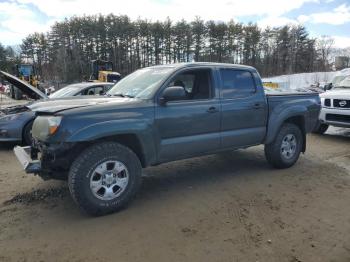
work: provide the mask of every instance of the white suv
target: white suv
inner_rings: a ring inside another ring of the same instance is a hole
[[[315,132],[322,134],[328,129],[329,125],[341,127],[350,127],[350,75],[344,77],[344,79],[337,83],[333,85],[332,90],[328,91],[324,93],[320,94],[321,99],[322,107],[319,118],[320,122]]]

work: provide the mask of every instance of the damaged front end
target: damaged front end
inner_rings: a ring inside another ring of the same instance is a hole
[[[39,174],[41,171],[41,164],[39,160],[38,159],[37,152],[34,150],[29,146],[23,147],[17,146],[14,148],[14,152],[18,160],[21,164],[26,173],[30,173]]]
[[[40,176],[44,180],[53,179],[62,180],[66,180],[68,175],[68,168],[71,164],[78,151],[82,149],[82,147],[78,147],[73,143],[63,143],[55,144],[48,146],[43,143],[38,142],[34,140],[33,145],[24,147],[18,146],[14,147],[14,152],[18,160],[21,164],[26,173]]]

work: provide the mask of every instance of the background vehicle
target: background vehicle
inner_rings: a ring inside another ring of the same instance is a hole
[[[320,95],[321,99],[322,107],[321,112],[319,118],[319,123],[313,132],[321,134],[325,133],[330,125],[340,127],[350,127],[350,76],[342,78],[343,80],[335,82],[332,90],[325,92]]]
[[[350,68],[345,68],[337,73],[333,78],[330,83],[326,84],[324,87],[324,91],[330,90],[334,87],[339,86],[339,83],[345,79],[345,78],[350,76]]]
[[[25,144],[31,144],[31,129],[35,116],[35,112],[31,110],[37,106],[32,102],[25,105],[20,105],[3,108],[0,111],[0,142],[22,142]],[[98,95],[103,94],[114,85],[111,83],[98,83],[88,82],[69,85],[59,90],[48,97],[37,89],[15,77],[4,72],[0,73],[10,82],[20,90],[33,99],[42,99],[46,101],[48,100],[71,97],[75,96]]]
[[[105,83],[91,82],[84,82],[82,83],[78,83],[69,85],[56,91],[50,95],[49,94],[49,98],[58,98],[76,96],[97,95],[103,95],[115,84],[106,82]]]
[[[93,60],[92,62],[91,60],[92,72],[90,79],[91,81],[108,82],[116,83],[121,79],[121,75],[117,72],[113,72],[113,64],[111,61],[97,60]]]
[[[33,65],[31,64],[16,64],[14,68],[14,72],[15,76],[24,81],[28,83],[32,86],[38,88],[39,86],[38,76],[37,76]],[[17,100],[22,98],[22,93],[20,89],[13,85],[11,85],[10,94],[10,95],[13,99],[17,99]]]
[[[19,64],[15,65],[15,75],[20,79],[27,82],[31,85],[35,87],[38,87],[38,75],[37,75],[33,65],[31,64]]]
[[[203,63],[190,63],[159,66],[141,69],[129,75],[119,82],[107,93],[107,97],[92,99],[44,102],[38,103],[35,111],[38,116],[34,122],[32,131],[34,139],[33,147],[17,147],[13,150],[27,173],[35,173],[44,178],[67,179],[71,194],[76,203],[86,212],[93,215],[101,215],[116,211],[126,205],[136,193],[141,181],[141,168],[181,159],[262,144],[265,144],[265,154],[269,163],[276,168],[286,168],[292,166],[306,149],[306,133],[311,131],[317,122],[320,106],[320,99],[317,93],[308,93],[265,95],[260,77],[256,70],[251,67],[227,64]]]

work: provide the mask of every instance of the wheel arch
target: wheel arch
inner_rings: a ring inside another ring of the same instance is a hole
[[[35,119],[35,117],[34,117],[32,118],[31,118],[24,122],[24,124],[22,126],[21,133],[22,143],[25,142],[25,131],[28,126],[28,125],[33,124],[33,123]]]
[[[142,167],[148,167],[150,159],[145,151],[144,146],[141,142],[139,137],[135,134],[131,133],[126,133],[124,134],[120,134],[109,136],[101,137],[97,139],[86,141],[75,142],[70,149],[70,162],[73,162],[76,157],[84,150],[89,147],[99,143],[106,142],[115,142],[120,144],[128,148],[136,154],[141,163]]]
[[[60,135],[55,137],[53,142],[57,143],[61,140],[78,145],[83,145],[82,146],[94,144],[103,141],[111,141],[119,143],[130,148],[138,156],[143,167],[156,163],[157,157],[156,145],[151,121],[147,119],[121,119],[119,120],[115,120],[100,122],[85,126],[82,128],[74,131],[66,130],[68,131],[63,130]]]
[[[146,167],[148,164],[144,150],[143,146],[139,138],[136,134],[129,133],[127,134],[120,134],[112,136],[105,137],[92,141],[93,145],[94,144],[98,143],[107,141],[106,142],[110,141],[112,142],[116,142],[127,147],[134,152],[139,159],[141,163],[142,167]]]
[[[265,140],[265,144],[268,144],[274,141],[275,138],[282,126],[286,123],[290,123],[294,124],[299,127],[303,135],[302,153],[306,151],[306,122],[305,124],[306,119],[305,114],[307,111],[307,109],[303,107],[296,107],[291,110],[285,111],[277,115],[273,115],[273,113],[270,117],[269,122],[267,129],[267,135]]]

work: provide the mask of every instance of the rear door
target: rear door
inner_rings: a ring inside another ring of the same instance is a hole
[[[221,68],[220,71],[221,84],[220,93],[222,110],[221,135],[223,148],[238,147],[260,144],[264,138],[266,130],[267,107],[266,98],[262,89],[259,83],[256,82],[252,71],[230,68]]]
[[[201,68],[199,69],[190,69],[181,71],[171,78],[166,87],[173,86],[183,86],[187,93],[187,98],[183,100],[167,102],[164,106],[159,104],[156,107],[156,126],[160,137],[159,154],[159,160],[162,162],[203,154],[220,148],[220,100],[215,94],[215,89],[213,83],[213,73],[211,68]]]

